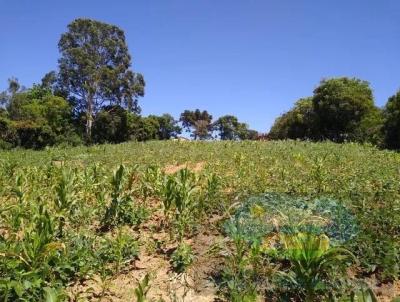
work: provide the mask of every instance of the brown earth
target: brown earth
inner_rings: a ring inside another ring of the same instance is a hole
[[[199,172],[203,170],[206,164],[205,162],[198,162],[196,163],[188,163],[176,165],[168,165],[163,168],[163,171],[167,174],[173,174],[183,169],[187,168],[193,172]]]

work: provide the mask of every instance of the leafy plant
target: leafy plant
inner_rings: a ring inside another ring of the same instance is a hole
[[[146,274],[144,278],[139,282],[138,286],[135,290],[136,302],[146,302],[148,301],[146,296],[150,288],[150,275],[148,274]]]
[[[253,258],[249,257],[248,253],[250,246],[244,233],[243,234],[243,229],[234,226],[231,224],[228,225],[233,243],[233,249],[229,249],[225,261],[226,264],[222,274],[223,282],[225,284],[227,291],[227,295],[230,301],[255,301],[257,296],[256,287],[256,283],[253,277],[253,269],[250,265]]]
[[[2,276],[9,276],[0,278],[0,296],[5,301],[13,301],[18,299],[39,300],[44,294],[44,289],[47,284],[52,284],[53,280],[56,276],[56,268],[60,261],[65,245],[61,242],[55,240],[54,223],[48,212],[43,206],[39,206],[37,213],[33,216],[33,224],[23,229],[23,236],[22,240],[16,241],[6,241],[3,247],[2,260],[0,263],[0,270]]]
[[[171,210],[174,210],[173,217],[178,233],[178,241],[182,242],[185,233],[193,219],[195,212],[196,203],[195,194],[198,190],[198,179],[195,174],[186,168],[181,170],[175,175],[169,176],[163,188],[163,198],[164,212],[167,216]]]
[[[132,225],[138,225],[148,217],[148,213],[144,207],[139,206],[135,206],[131,196],[127,195],[124,195],[123,188],[125,167],[122,164],[114,173],[111,183],[112,184],[111,203],[107,208],[105,214],[101,223],[103,230],[107,230],[116,226],[125,224]]]
[[[107,238],[101,240],[100,245],[97,252],[98,256],[103,262],[110,263],[110,262],[115,263],[115,271],[118,273],[123,265],[132,261],[136,259],[138,255],[139,249],[137,240],[133,238],[131,234],[124,230],[119,229],[115,237]]]
[[[58,220],[59,220],[58,232],[59,232],[58,236],[61,237],[63,236],[63,229],[68,215],[72,214],[73,208],[76,202],[73,196],[73,189],[74,175],[71,170],[63,169],[61,179],[58,184],[56,188],[56,197],[54,202],[56,210]]]
[[[194,255],[191,246],[185,243],[180,243],[176,250],[175,250],[171,256],[172,265],[177,272],[181,273],[187,270],[188,267],[193,263],[194,259]]]
[[[363,288],[356,290],[351,293],[349,298],[341,300],[341,302],[378,302],[378,301],[373,291],[369,288]]]
[[[338,247],[330,247],[329,238],[323,234],[318,236],[311,234],[303,233],[299,233],[294,235],[282,235],[281,238],[284,248],[285,255],[291,265],[287,272],[282,272],[281,275],[294,285],[299,290],[304,294],[305,301],[315,301],[320,294],[324,294],[329,287],[329,283],[333,280],[333,273],[339,269],[344,275],[344,269],[350,262],[355,260],[355,257],[346,249]]]

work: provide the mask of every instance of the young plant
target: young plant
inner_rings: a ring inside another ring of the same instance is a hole
[[[343,299],[339,302],[378,302],[378,301],[373,291],[369,288],[361,288],[361,289],[354,291],[350,294],[350,297],[346,299]]]
[[[130,235],[126,230],[119,229],[117,232],[115,237],[113,237],[102,239],[101,244],[98,249],[98,256],[102,262],[106,263],[110,263],[114,264],[115,272],[119,273],[121,269],[125,264],[129,263],[137,258],[139,252],[139,248],[137,240]]]
[[[63,230],[67,217],[72,214],[73,208],[76,202],[73,196],[74,173],[71,170],[63,169],[61,179],[58,184],[56,188],[56,197],[54,201],[56,211],[56,215],[59,221],[58,228],[58,235],[60,238],[63,237]]]
[[[347,267],[348,263],[355,260],[354,255],[349,251],[343,248],[330,246],[329,238],[324,235],[315,235],[307,233],[299,233],[292,235],[282,235],[281,238],[286,258],[291,264],[289,271],[281,273],[288,281],[295,285],[297,289],[303,292],[304,298],[306,302],[310,302],[318,300],[318,296],[325,295],[329,282],[333,281],[333,274],[338,271],[342,272],[342,277],[345,273],[344,269]]]
[[[19,299],[35,301],[43,298],[45,285],[52,284],[58,286],[61,280],[54,280],[56,276],[56,268],[62,258],[61,256],[65,248],[64,244],[55,240],[54,222],[47,210],[43,206],[39,206],[37,212],[33,214],[32,223],[21,230],[23,234],[21,239],[17,241],[6,241],[4,246],[2,246],[2,260],[0,263],[0,270],[2,273],[10,276],[9,278],[0,278],[0,296],[5,301],[14,301]]]
[[[186,271],[188,267],[192,264],[194,259],[194,255],[191,246],[187,244],[182,242],[173,253],[171,257],[172,265],[174,268],[178,273],[182,273]]]
[[[178,232],[178,241],[181,243],[189,226],[193,219],[196,203],[195,194],[198,190],[198,179],[195,174],[186,168],[181,170],[175,175],[169,176],[163,188],[163,195],[164,213],[168,218],[170,210],[174,210],[173,216],[174,222]]]
[[[223,272],[223,281],[227,288],[227,295],[230,301],[240,302],[244,301],[248,302],[252,302],[256,301],[257,297],[256,285],[253,279],[253,271],[251,267],[251,259],[248,254],[248,250],[250,249],[249,245],[242,233],[241,228],[236,225],[231,224],[227,226],[229,229],[233,243],[233,248],[228,250],[228,254],[226,258],[226,266]]]
[[[137,225],[147,218],[148,214],[147,210],[143,207],[139,206],[135,207],[134,203],[130,195],[125,195],[123,190],[124,180],[124,174],[125,168],[122,164],[117,171],[115,171],[111,182],[112,186],[111,201],[110,205],[107,208],[104,216],[101,223],[103,230],[108,230],[116,226],[125,224],[130,225]]]
[[[138,286],[135,290],[136,302],[148,302],[147,298],[147,294],[150,288],[150,275],[148,274],[146,274],[144,278],[139,282]]]
[[[220,195],[221,179],[214,173],[206,173],[205,176],[205,185],[203,189],[203,195],[199,200],[199,214],[203,214],[203,215],[207,212],[211,211],[215,211],[217,209],[221,210],[223,207],[220,203],[221,200]]]
[[[141,193],[145,200],[149,197],[154,196],[159,196],[161,192],[163,184],[164,176],[161,170],[158,166],[150,166],[144,171],[143,176],[141,179]]]

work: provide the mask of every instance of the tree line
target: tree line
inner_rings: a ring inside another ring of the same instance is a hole
[[[40,83],[28,88],[22,87],[16,78],[9,79],[8,89],[0,94],[0,147],[5,148],[20,147],[40,149],[44,147],[63,144],[72,145],[98,143],[118,143],[130,140],[144,141],[154,139],[162,140],[177,137],[184,129],[194,139],[208,139],[218,137],[222,139],[253,139],[257,137],[257,132],[249,129],[247,125],[238,121],[237,117],[230,115],[223,116],[214,121],[212,115],[205,111],[197,110],[185,110],[181,115],[179,120],[175,120],[170,114],[142,116],[138,100],[145,94],[145,81],[143,75],[132,70],[132,60],[127,47],[123,30],[116,26],[89,19],[76,19],[68,25],[68,29],[61,37],[58,44],[60,55],[58,62],[58,70],[45,74]]]
[[[184,110],[178,120],[167,113],[160,116],[152,115],[145,117],[140,114],[139,98],[145,95],[145,81],[143,75],[132,70],[132,59],[129,53],[123,30],[116,26],[90,19],[76,19],[68,25],[67,31],[61,35],[58,45],[60,54],[57,71],[51,71],[44,75],[39,84],[35,84],[29,88],[22,87],[16,78],[9,78],[8,89],[0,94],[0,148],[21,147],[39,149],[46,146],[61,145],[73,145],[99,143],[118,143],[130,140],[144,141],[149,140],[163,140],[177,137],[184,131],[194,139],[204,140],[218,138],[223,140],[268,139],[296,139],[316,141],[327,140],[338,142],[353,141],[363,143],[369,143],[385,148],[400,149],[400,91],[391,97],[382,109],[375,105],[372,90],[369,83],[360,79],[343,77],[322,80],[311,96],[298,100],[290,110],[276,119],[269,133],[265,136],[250,128],[232,115],[226,115],[214,120],[212,115],[206,110]]]
[[[269,139],[295,139],[316,141],[329,140],[340,143],[350,141],[373,144],[380,147],[394,149],[400,149],[400,91],[389,98],[385,106],[381,109],[375,105],[372,90],[368,82],[356,78],[340,77],[341,78],[324,79],[314,91],[312,96],[300,99],[294,104],[293,108],[276,119],[268,135]]]
[[[0,149],[8,149],[18,147],[40,149],[47,146],[64,145],[75,146],[90,143],[100,144],[105,143],[119,143],[131,140],[139,141],[156,140],[166,140],[179,137],[184,131],[195,140],[219,139],[231,140],[257,139],[259,133],[248,128],[247,124],[239,122],[238,118],[232,115],[225,115],[215,120],[207,110],[185,110],[177,121],[171,114],[142,116],[137,112],[125,108],[118,104],[110,104],[103,106],[89,116],[93,117],[91,128],[87,130],[87,112],[78,110],[69,100],[58,95],[49,88],[44,80],[39,84],[35,84],[29,89],[22,87],[15,78],[10,78],[9,83],[9,88],[1,94],[0,98],[2,105],[0,109]]]

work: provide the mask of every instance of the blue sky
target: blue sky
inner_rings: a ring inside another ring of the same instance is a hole
[[[274,0],[112,0],[71,0],[65,1],[43,0],[0,0],[0,90],[5,90],[9,76],[16,76],[25,87],[39,81],[46,72],[57,69],[58,50],[57,44],[68,23],[79,17],[87,17],[118,25],[125,31],[129,48],[133,58],[133,69],[144,74],[147,83],[145,96],[140,102],[144,114],[161,114],[167,111],[177,117],[185,109],[206,109],[216,117],[225,114],[233,114],[256,130],[267,131],[277,116],[289,109],[298,98],[309,96],[322,78],[338,76],[355,76],[370,82],[375,94],[376,103],[381,106],[400,88],[400,0]]]

